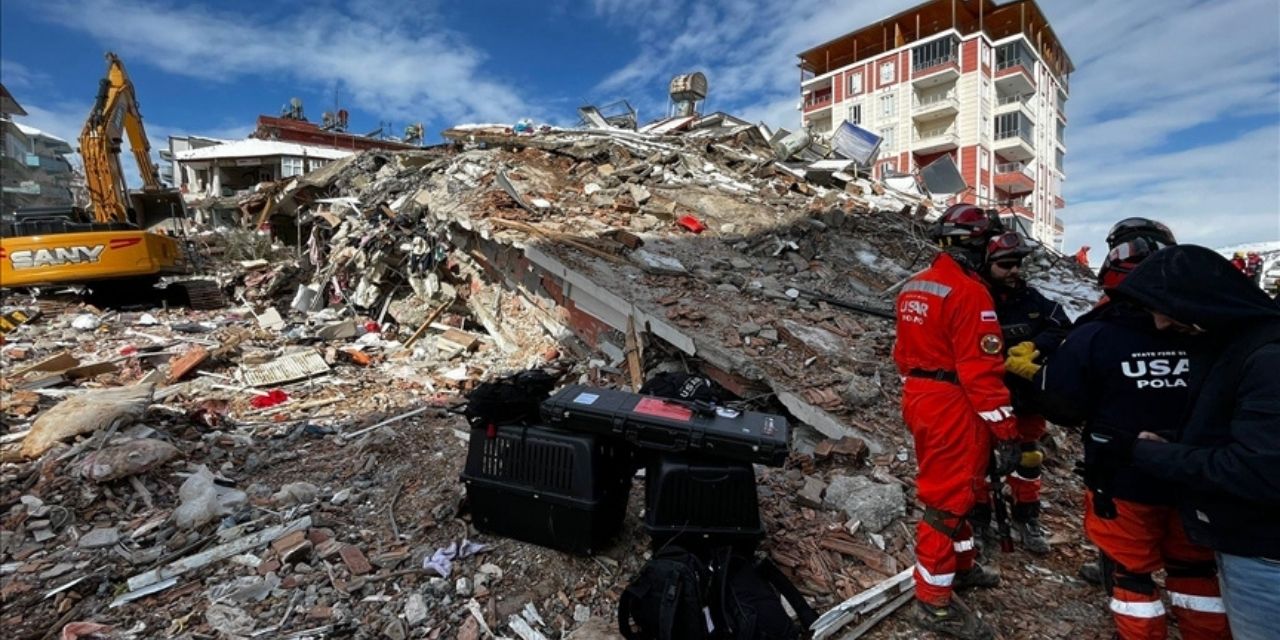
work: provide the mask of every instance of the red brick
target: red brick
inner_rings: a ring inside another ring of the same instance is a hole
[[[347,567],[354,575],[362,575],[370,572],[374,569],[363,553],[359,548],[352,545],[345,545],[340,549],[339,553]]]

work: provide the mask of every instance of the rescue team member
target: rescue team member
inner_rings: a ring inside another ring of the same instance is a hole
[[[1180,488],[1128,464],[1106,464],[1096,434],[1129,434],[1132,439],[1142,432],[1159,433],[1174,439],[1188,398],[1188,386],[1192,371],[1186,338],[1157,331],[1148,312],[1126,301],[1111,299],[1078,319],[1075,327],[1044,366],[1035,363],[1038,353],[1012,352],[1005,365],[1011,373],[1029,379],[1039,391],[1038,404],[1048,418],[1061,425],[1084,425],[1086,501],[1085,532],[1102,554],[1102,580],[1110,599],[1109,605],[1120,639],[1164,639],[1167,632],[1166,612],[1151,574],[1163,567],[1167,573],[1165,584],[1184,640],[1228,637],[1212,551],[1189,541],[1173,504]],[[1120,243],[1108,253],[1099,274],[1102,281],[1119,283],[1132,269],[1159,249],[1158,243],[1141,236]]]
[[[1115,465],[1128,463],[1176,488],[1182,521],[1191,539],[1217,551],[1225,610],[1235,639],[1278,638],[1276,615],[1280,613],[1280,307],[1215,252],[1202,247],[1182,245],[1157,252],[1110,292],[1115,299],[1131,301],[1149,311],[1162,335],[1196,334],[1189,393],[1194,401],[1177,437],[1142,432],[1136,441],[1128,431],[1103,435],[1100,449]],[[1208,593],[1191,592],[1191,598],[1174,596],[1175,607],[1181,601],[1189,608],[1211,609],[1222,605]]]
[[[952,590],[975,586],[992,587],[999,584],[999,575],[976,564],[972,530],[965,516],[974,504],[992,453],[992,441],[997,442],[997,465],[1011,470],[1018,453],[1015,424],[1007,390],[1003,383],[1003,345],[993,302],[979,274],[987,242],[999,230],[997,217],[971,204],[952,205],[930,230],[930,237],[944,249],[929,268],[906,284],[897,299],[897,337],[893,357],[905,378],[902,415],[913,436],[918,466],[917,491],[926,513],[917,526],[915,581],[917,623],[924,628],[964,639],[982,640],[994,637],[993,630],[952,594]]]
[[[1123,244],[1140,238],[1145,240],[1155,247],[1161,248],[1178,244],[1174,235],[1168,226],[1158,221],[1143,217],[1129,217],[1121,220],[1114,224],[1107,234],[1106,241],[1109,252]],[[1117,285],[1141,259],[1117,259],[1103,263],[1105,268],[1100,269],[1098,276],[1099,285],[1105,289]],[[1081,566],[1078,573],[1081,578],[1093,585],[1103,585],[1101,562],[1087,562]],[[1108,300],[1105,293],[1096,306],[1103,306]]]
[[[1004,343],[1008,347],[1025,343],[1046,355],[1051,354],[1066,336],[1071,323],[1064,310],[1028,284],[1021,276],[1022,261],[1032,253],[1032,248],[1019,233],[1011,231],[996,236],[989,242],[982,274],[993,297]],[[1024,548],[1035,554],[1047,554],[1050,548],[1040,521],[1041,466],[1044,457],[1037,444],[1046,431],[1045,419],[1036,413],[1031,403],[1033,392],[1026,380],[1006,373],[1005,383],[1010,392],[1016,420],[1020,452],[1017,467],[1005,478],[1012,497],[1012,521]],[[989,491],[982,491],[969,517],[975,533],[975,540],[981,548],[995,539],[991,527],[991,496]]]

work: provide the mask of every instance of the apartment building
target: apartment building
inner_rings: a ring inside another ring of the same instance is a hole
[[[20,106],[4,86],[0,84],[0,213],[7,214],[18,209],[31,207],[70,206],[74,203],[73,187],[76,180],[76,175],[67,157],[75,151],[70,143],[56,136],[13,120],[13,116],[24,116],[28,113]]]
[[[1064,206],[1065,108],[1069,93],[1068,78],[1074,67],[1034,0],[932,0],[800,53],[802,123],[820,135],[828,135],[845,120],[880,134],[883,140],[874,172],[912,172],[945,155],[953,157],[970,189],[954,199],[1000,207],[1004,215],[1015,217],[1037,239],[1061,250],[1063,226],[1057,215]]]

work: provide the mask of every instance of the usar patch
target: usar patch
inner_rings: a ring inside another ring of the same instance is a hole
[[[980,339],[979,344],[981,351],[988,355],[1000,354],[1003,349],[1003,342],[1001,336],[994,334],[984,334]]]

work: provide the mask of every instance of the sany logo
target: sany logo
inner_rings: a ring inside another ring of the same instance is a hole
[[[1121,362],[1123,374],[1130,378],[1136,378],[1136,384],[1138,388],[1156,388],[1187,387],[1185,376],[1190,370],[1189,359],[1185,358],[1172,359],[1166,358],[1153,358]]]
[[[87,246],[59,247],[45,249],[14,251],[9,256],[13,269],[18,270],[72,264],[93,263],[98,262],[106,248],[105,245],[96,245],[91,247]]]

